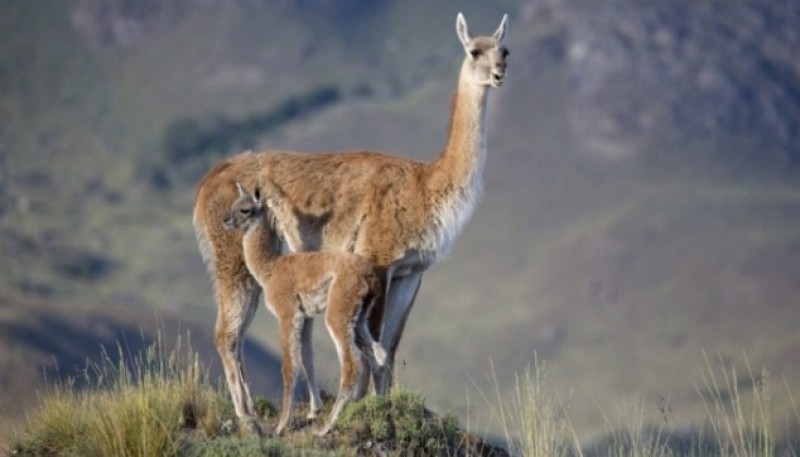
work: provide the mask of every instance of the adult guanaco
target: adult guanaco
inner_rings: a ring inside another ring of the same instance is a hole
[[[508,50],[504,44],[507,28],[507,14],[492,36],[470,37],[464,16],[458,13],[455,30],[465,52],[453,100],[448,137],[443,151],[434,162],[424,163],[366,150],[327,154],[317,154],[270,150],[233,156],[217,164],[201,180],[196,194],[193,219],[200,249],[213,277],[218,311],[215,339],[222,360],[237,416],[246,424],[253,424],[253,404],[245,378],[242,357],[242,335],[250,323],[256,308],[260,287],[246,267],[240,232],[224,230],[221,223],[237,196],[236,181],[252,189],[268,180],[272,181],[289,203],[285,209],[273,211],[275,226],[283,241],[277,249],[288,252],[327,250],[357,253],[370,261],[382,282],[382,291],[370,316],[370,329],[387,351],[387,365],[372,372],[376,390],[381,395],[390,387],[395,354],[408,316],[420,285],[423,271],[445,257],[473,210],[482,189],[482,172],[487,152],[486,106],[489,89],[500,87],[505,79]],[[358,382],[365,385],[370,381],[366,374]]]

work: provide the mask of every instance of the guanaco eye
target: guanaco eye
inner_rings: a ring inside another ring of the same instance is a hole
[[[475,49],[474,49],[470,51],[470,54],[473,59],[477,59],[481,54],[481,50]]]
[[[510,54],[510,53],[507,49],[503,48],[502,51],[502,55],[504,59],[508,57]]]
[[[241,208],[240,211],[241,214],[244,215],[249,215],[250,213],[250,209],[248,208]]]

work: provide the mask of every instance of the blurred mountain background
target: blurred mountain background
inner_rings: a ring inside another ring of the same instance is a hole
[[[747,358],[759,377],[764,366],[779,385],[800,393],[800,142],[800,1],[663,0],[658,2],[554,0],[442,2],[367,0],[13,0],[0,3],[0,339],[0,412],[9,424],[20,419],[49,381],[76,372],[121,337],[131,352],[149,340],[160,325],[171,334],[189,329],[208,363],[220,371],[211,336],[216,312],[210,284],[195,243],[190,217],[195,187],[202,174],[221,158],[246,149],[279,148],[313,151],[371,148],[419,160],[432,160],[444,145],[451,95],[463,55],[454,30],[456,13],[463,10],[473,35],[492,33],[504,13],[510,13],[508,83],[490,94],[486,193],[449,259],[427,272],[401,346],[397,379],[427,398],[432,408],[487,422],[477,390],[491,391],[490,362],[501,390],[513,388],[515,376],[536,359],[546,361],[549,381],[567,403],[578,433],[589,438],[603,431],[604,418],[625,398],[641,396],[649,420],[662,420],[665,398],[673,424],[688,425],[702,414],[699,370],[702,348],[743,372]],[[248,368],[256,392],[278,396],[276,320],[261,310],[250,332]],[[338,368],[327,335],[317,329],[317,361],[328,389],[334,387]],[[773,414],[779,426],[790,408],[786,389],[775,388]]]

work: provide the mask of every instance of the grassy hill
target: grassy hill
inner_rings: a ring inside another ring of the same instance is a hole
[[[331,432],[321,437],[312,433],[319,421],[303,418],[304,403],[292,419],[292,425],[280,435],[254,436],[237,429],[231,402],[221,381],[209,376],[198,353],[180,337],[172,350],[162,331],[155,342],[129,355],[124,363],[105,355],[78,377],[51,386],[28,415],[25,426],[16,430],[9,444],[0,446],[13,455],[157,455],[162,456],[277,455],[385,455],[510,456],[545,457],[578,455],[633,456],[658,456],[797,455],[797,438],[777,435],[770,420],[772,379],[764,372],[756,374],[748,364],[745,378],[737,379],[735,368],[714,366],[705,352],[701,386],[706,422],[692,428],[677,429],[669,421],[672,414],[669,403],[662,403],[662,423],[645,422],[641,399],[622,403],[614,416],[604,415],[608,435],[591,446],[583,445],[576,435],[569,408],[552,392],[544,364],[537,364],[517,377],[511,395],[503,395],[496,384],[494,393],[480,393],[485,405],[481,408],[495,417],[504,435],[493,444],[474,430],[474,422],[459,423],[455,416],[437,414],[426,407],[424,398],[404,388],[395,388],[385,397],[371,396],[347,404]],[[278,419],[276,408],[262,396],[254,399],[259,419],[270,431]],[[749,378],[753,392],[752,401],[746,401],[736,385]],[[328,394],[322,416],[329,414],[334,398]],[[795,419],[800,420],[797,404],[793,402]],[[472,410],[469,419],[478,417]]]
[[[785,144],[762,141],[772,124],[749,136],[747,127],[694,137],[681,130],[683,123],[669,124],[677,135],[633,129],[613,130],[614,137],[600,135],[586,122],[620,122],[625,107],[670,118],[657,89],[648,78],[643,91],[609,90],[612,103],[596,96],[613,83],[634,86],[649,73],[600,72],[608,65],[650,65],[649,59],[570,61],[586,30],[596,32],[600,44],[626,30],[590,22],[582,29],[582,9],[544,8],[545,3],[463,2],[432,7],[422,2],[346,2],[161,2],[11,1],[0,6],[0,117],[0,299],[4,318],[0,334],[10,350],[2,368],[6,395],[1,410],[17,412],[42,384],[40,367],[56,356],[63,371],[106,341],[103,328],[148,329],[154,312],[183,323],[208,344],[215,314],[210,285],[195,244],[190,217],[195,181],[219,158],[243,148],[274,147],[314,151],[369,147],[425,161],[434,157],[444,143],[449,101],[462,53],[453,31],[454,14],[462,8],[473,33],[491,32],[504,11],[511,13],[509,82],[490,96],[486,193],[449,259],[427,273],[399,353],[401,383],[422,394],[432,407],[468,417],[467,397],[488,386],[487,365],[493,362],[503,392],[536,356],[547,361],[550,380],[569,401],[577,434],[588,438],[604,432],[603,414],[628,395],[642,395],[648,420],[660,420],[659,399],[668,397],[677,425],[703,420],[703,406],[696,387],[702,347],[741,369],[745,352],[757,372],[764,365],[790,389],[775,389],[774,420],[783,427],[790,405],[786,392],[800,391],[800,372],[793,358],[799,349],[797,302],[800,190]],[[250,335],[262,350],[276,350],[275,321],[260,311]],[[335,359],[326,336],[319,332],[317,357],[325,382],[334,385]],[[626,155],[599,154],[591,143],[624,144]],[[681,90],[682,78],[669,79],[669,97],[687,97]],[[262,355],[249,357],[249,370],[271,368]],[[774,77],[765,94],[778,92],[784,78]],[[210,344],[200,350],[204,360],[217,361]],[[629,48],[646,55],[633,33]],[[68,351],[58,338],[81,341]],[[779,39],[785,53],[794,49],[791,40]],[[580,110],[591,102],[591,117]]]

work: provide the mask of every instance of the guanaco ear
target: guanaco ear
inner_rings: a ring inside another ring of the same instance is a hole
[[[468,45],[471,40],[468,31],[468,27],[465,19],[462,13],[460,11],[457,16],[456,25],[456,29],[457,35],[462,44],[467,52],[469,52]]]
[[[506,35],[507,29],[508,15],[505,13],[498,28],[494,33],[493,38],[499,43],[503,43]]]
[[[246,193],[243,187],[240,182],[237,181],[236,184],[237,189],[240,197],[246,195]]]
[[[260,202],[261,200],[261,192],[259,186],[256,186],[254,189],[253,196],[253,200],[256,202]]]

